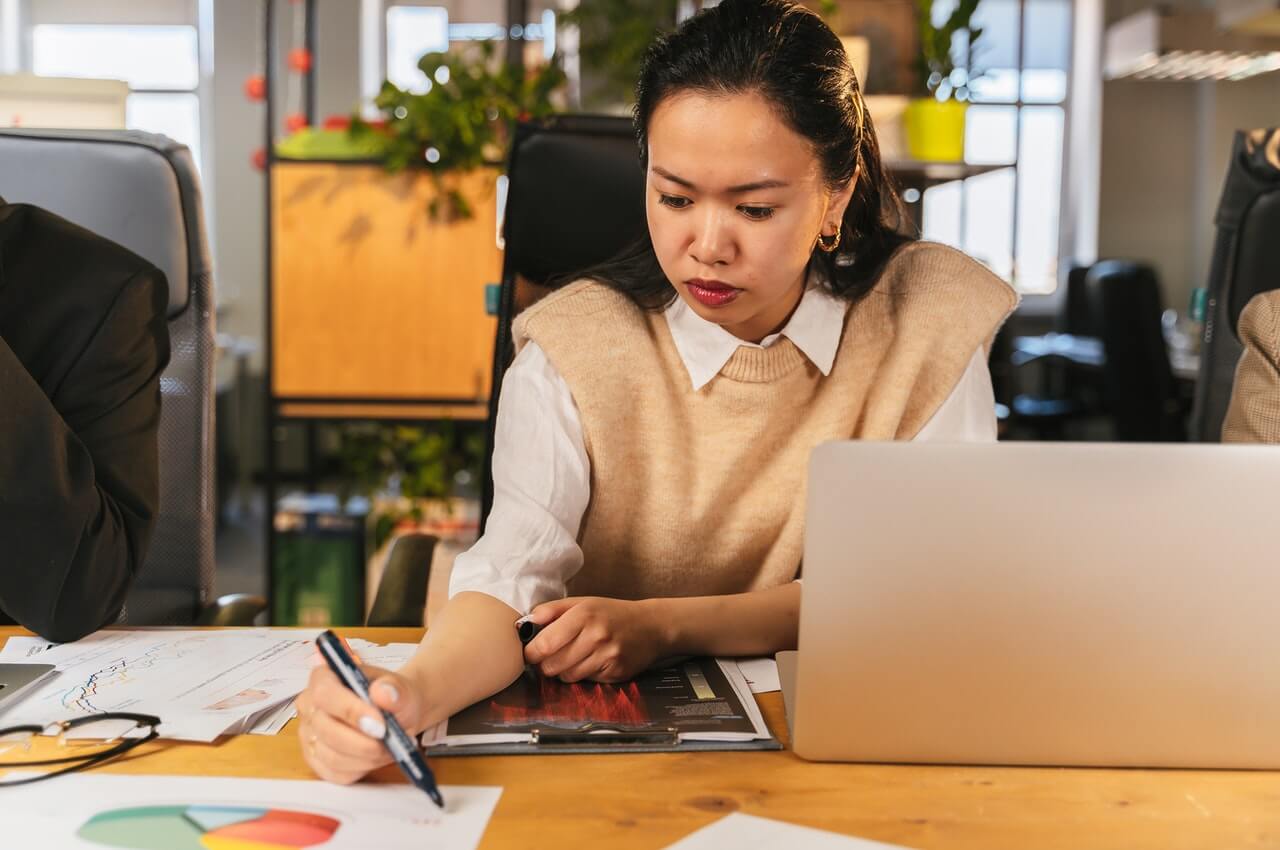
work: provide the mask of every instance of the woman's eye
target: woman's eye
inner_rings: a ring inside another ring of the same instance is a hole
[[[659,199],[660,204],[676,209],[684,209],[691,203],[689,199],[677,196],[673,196],[664,194],[660,194]]]
[[[766,220],[772,216],[775,210],[772,207],[742,206],[738,208],[744,215],[750,219],[758,221]]]

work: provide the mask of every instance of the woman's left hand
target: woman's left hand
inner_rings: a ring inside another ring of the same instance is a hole
[[[598,597],[570,597],[538,605],[530,614],[530,620],[545,626],[525,648],[525,662],[537,666],[544,676],[557,677],[566,682],[574,682],[586,679],[602,682],[619,682],[631,679],[665,655],[663,630],[659,610],[660,600],[627,601]]]

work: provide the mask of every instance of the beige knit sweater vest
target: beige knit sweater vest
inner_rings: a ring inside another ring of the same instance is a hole
[[[821,442],[840,439],[911,440],[950,394],[979,347],[987,345],[1017,300],[1009,286],[966,255],[938,244],[916,243],[899,250],[872,291],[848,312],[833,368],[825,377],[785,336],[766,349],[740,347],[712,381],[695,393],[662,313],[640,310],[626,297],[596,282],[578,281],[541,300],[518,317],[514,330],[517,348],[534,339],[569,386],[580,415],[591,468],[591,497],[578,535],[585,564],[569,585],[569,593],[631,599],[737,593],[780,585],[796,578],[802,555],[805,485],[810,451]]]

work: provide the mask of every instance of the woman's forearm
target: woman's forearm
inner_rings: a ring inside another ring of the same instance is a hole
[[[732,656],[771,655],[779,651],[795,649],[797,644],[801,584],[793,582],[767,590],[720,596],[669,598],[646,600],[663,627],[665,655],[697,655]]]
[[[428,725],[434,725],[463,709],[502,690],[519,676],[523,669],[523,652],[513,624],[520,615],[505,603],[484,593],[464,592],[451,599],[435,617],[415,656],[398,672],[410,680],[426,701]]]

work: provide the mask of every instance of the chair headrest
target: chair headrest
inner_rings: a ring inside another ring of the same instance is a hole
[[[133,131],[33,130],[4,129],[0,131],[0,182],[6,202],[37,205],[133,251],[165,272],[169,288],[169,318],[179,315],[188,305],[194,281],[210,272],[198,177],[188,148],[166,137]]]
[[[559,116],[545,121],[521,124],[517,127],[508,170],[509,184],[504,224],[507,272],[520,274],[537,284],[607,260],[645,233],[644,174],[639,165],[637,146],[630,119],[601,116]]]

